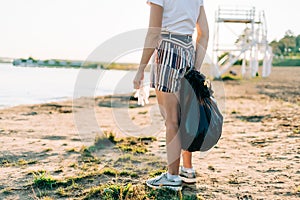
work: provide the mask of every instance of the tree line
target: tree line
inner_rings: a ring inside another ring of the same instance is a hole
[[[299,56],[300,54],[300,35],[296,36],[294,34],[291,30],[287,30],[289,31],[286,31],[284,37],[277,41],[278,40],[273,40],[270,44],[271,48],[272,47],[274,55],[279,56]]]

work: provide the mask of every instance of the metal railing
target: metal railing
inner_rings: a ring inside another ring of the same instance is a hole
[[[254,22],[255,20],[256,14],[255,9],[254,7],[248,8],[242,8],[238,7],[234,8],[226,7],[219,7],[216,14],[217,20],[219,22],[249,22],[247,23]]]

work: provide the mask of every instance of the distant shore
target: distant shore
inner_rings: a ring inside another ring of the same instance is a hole
[[[119,69],[128,70],[137,69],[138,64],[132,63],[119,63],[111,62],[113,63],[95,62],[89,61],[69,60],[53,59],[47,60],[43,60],[35,59],[31,57],[30,57],[26,59],[22,58],[16,59],[13,59],[11,62],[13,66],[30,67],[54,67],[75,68],[79,68],[100,69]],[[9,63],[6,60],[5,63]]]
[[[21,58],[10,60],[6,59],[2,59],[2,61],[0,57],[0,63],[10,63],[15,66],[20,66],[47,67],[55,67],[60,68],[58,67],[69,68],[80,68],[101,69],[107,69],[130,70],[135,70],[137,69],[139,64],[137,63],[118,63],[112,62],[112,63],[84,61],[74,60],[52,59],[47,60],[43,60],[35,59],[31,57],[27,58],[28,59]],[[299,56],[292,57],[290,56],[280,58],[280,57],[276,56],[273,60],[272,66],[277,67],[299,67],[300,65],[300,60]],[[241,65],[241,60],[240,60],[234,65]],[[262,61],[260,61],[260,65],[262,65]]]

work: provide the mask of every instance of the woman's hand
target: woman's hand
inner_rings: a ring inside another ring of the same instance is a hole
[[[144,70],[138,70],[135,77],[133,81],[134,87],[134,89],[139,89],[141,86],[142,81],[144,78]]]

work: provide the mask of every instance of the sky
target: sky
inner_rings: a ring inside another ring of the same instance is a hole
[[[100,45],[114,36],[125,32],[137,29],[147,28],[149,17],[149,6],[144,2],[147,0],[0,0],[0,57],[25,58],[31,56],[38,59],[65,59],[84,60]],[[299,12],[300,4],[300,0],[288,0],[284,1],[274,0],[204,0],[204,3],[211,34],[209,43],[208,54],[212,51],[212,41],[214,30],[215,11],[217,10],[219,5],[234,6],[255,6],[257,10],[264,10],[267,18],[267,24],[269,33],[268,37],[269,41],[283,37],[285,32],[290,29],[297,35],[300,34]],[[123,60],[126,62],[138,62],[138,56],[134,56]],[[234,34],[227,33],[229,37],[235,38]],[[238,29],[233,28],[228,30],[235,31]]]

